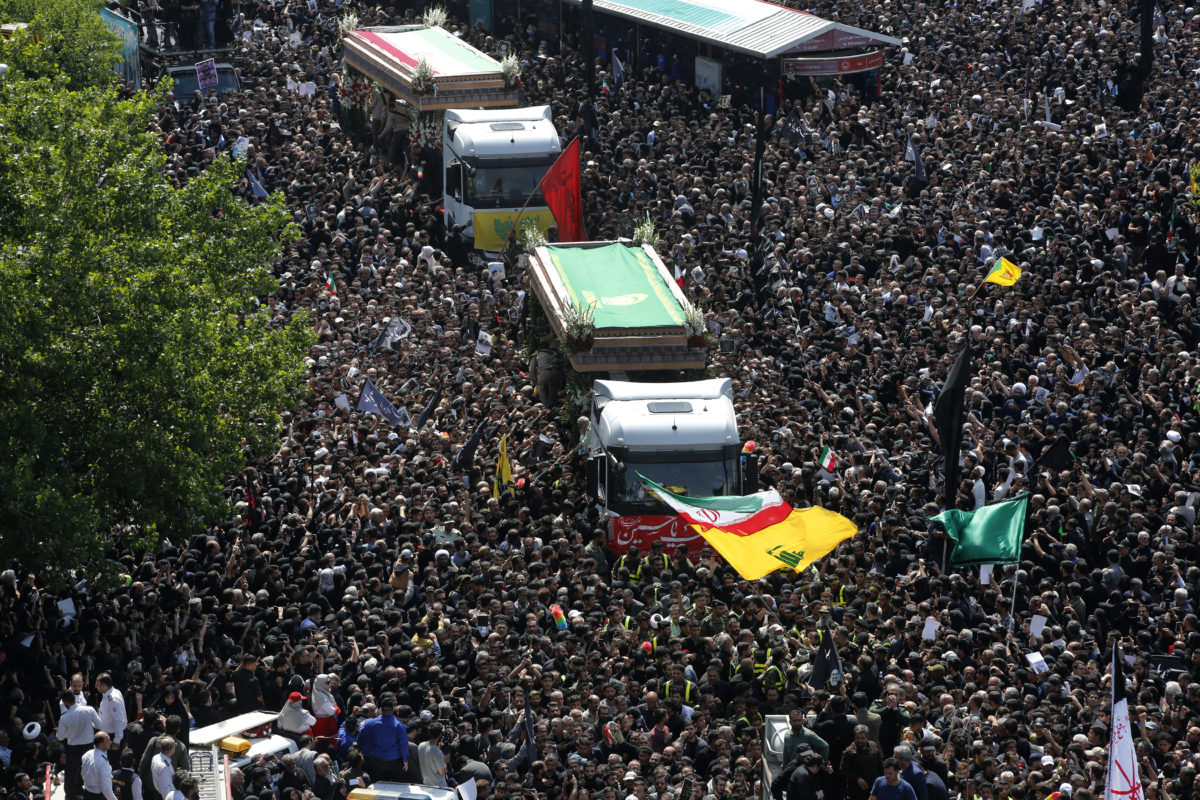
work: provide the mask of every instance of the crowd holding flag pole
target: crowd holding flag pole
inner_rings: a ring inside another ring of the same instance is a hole
[[[577,136],[563,150],[553,164],[539,181],[538,185],[529,195],[514,219],[513,226],[519,233],[521,219],[537,191],[541,192],[554,217],[561,242],[587,241],[583,220],[580,167],[579,142]]]
[[[1019,563],[1028,509],[1029,492],[1012,499],[986,506],[970,512],[950,507],[931,519],[943,525],[954,546],[950,559],[951,567],[989,564],[1002,565]],[[1013,594],[1010,610],[1010,632],[1015,626],[1015,611],[1018,588],[1019,569],[1013,576]]]
[[[827,686],[831,687],[836,691],[841,692],[844,684],[844,674],[841,662],[828,625],[823,625],[820,630],[821,636],[817,652],[814,658],[812,668],[806,684],[815,690],[825,690]]]
[[[959,454],[963,432],[963,412],[965,391],[971,376],[972,343],[968,332],[967,340],[949,373],[933,408],[933,419],[945,460],[944,467],[944,506],[950,510],[956,506],[959,476]]]
[[[1120,646],[1114,641],[1112,653],[1112,703],[1110,713],[1110,739],[1104,795],[1104,800],[1142,800],[1142,787],[1138,771],[1137,755],[1131,728],[1125,679]]]
[[[1020,267],[1005,257],[1001,257],[987,274],[968,299],[969,303],[979,292],[983,288],[984,284],[991,283],[1003,286],[1012,286],[1018,281],[1023,272]]]

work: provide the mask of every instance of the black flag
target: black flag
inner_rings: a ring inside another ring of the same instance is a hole
[[[914,165],[914,178],[922,184],[928,184],[928,178],[924,164],[918,149],[912,140],[910,135],[907,142],[904,158],[906,160],[912,161]]]
[[[476,429],[455,456],[452,462],[452,467],[456,469],[471,469],[473,465],[475,454],[483,435],[487,420],[485,419],[479,423]]]
[[[421,429],[432,415],[437,406],[440,401],[442,392],[441,387],[438,387],[427,405],[417,420],[416,428]]]
[[[405,338],[411,333],[411,325],[398,316],[393,316],[386,327],[372,345],[372,348],[394,350],[396,343]]]
[[[1043,467],[1057,473],[1072,468],[1074,458],[1068,438],[1062,437],[1041,453],[1035,463],[1035,467]]]
[[[948,509],[956,507],[959,479],[959,454],[963,433],[963,411],[965,390],[970,380],[972,349],[969,337],[953,366],[934,405],[933,416],[945,460],[944,506]]]
[[[807,684],[815,689],[824,689],[827,685],[835,689],[840,689],[844,682],[844,675],[841,663],[828,626],[823,626],[821,630],[821,639]]]

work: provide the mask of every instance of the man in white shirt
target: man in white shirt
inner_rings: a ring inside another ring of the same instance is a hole
[[[175,770],[171,757],[174,752],[176,745],[175,739],[169,736],[164,736],[160,741],[160,753],[153,758],[152,765],[153,784],[160,797],[165,798],[175,789],[173,777]]]
[[[102,694],[98,711],[101,724],[101,729],[111,735],[113,744],[119,748],[122,743],[127,725],[127,711],[122,693],[114,687],[112,676],[108,673],[102,673],[96,678],[95,687]]]
[[[97,712],[85,704],[78,703],[74,693],[70,690],[61,692],[60,698],[61,704],[67,710],[61,715],[55,738],[64,743],[67,760],[66,767],[65,793],[67,800],[83,800],[83,787],[81,771],[83,755],[92,748],[94,732],[100,727],[100,720]]]
[[[89,706],[90,704],[85,693],[85,684],[83,675],[80,673],[76,673],[71,676],[70,681],[69,689],[76,699],[76,703],[82,706]],[[60,700],[60,714],[66,712],[67,708],[64,702]]]
[[[81,767],[84,800],[117,800],[113,787],[111,766],[108,760],[108,751],[111,745],[111,737],[102,731],[94,735],[94,748],[83,755]]]

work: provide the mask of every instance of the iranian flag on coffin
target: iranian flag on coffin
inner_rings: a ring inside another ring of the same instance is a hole
[[[774,489],[745,496],[690,498],[673,493],[639,474],[638,476],[648,488],[684,520],[705,530],[716,528],[738,535],[747,536],[785,520],[793,510]]]

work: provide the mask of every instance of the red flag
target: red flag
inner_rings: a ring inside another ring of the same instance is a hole
[[[539,187],[556,221],[559,234],[559,240],[564,242],[587,241],[583,226],[580,178],[578,138],[576,138],[563,151],[556,161],[541,180]]]

